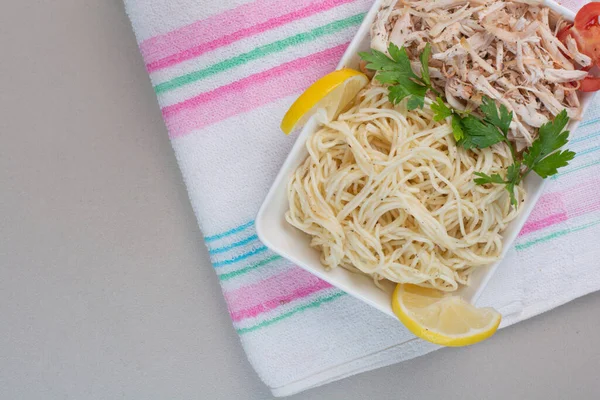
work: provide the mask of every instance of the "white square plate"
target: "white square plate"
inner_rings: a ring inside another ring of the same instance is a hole
[[[315,275],[355,297],[390,315],[394,315],[391,306],[391,293],[395,285],[388,281],[384,290],[377,288],[370,277],[353,273],[341,268],[326,271],[319,258],[321,254],[309,245],[310,240],[309,236],[288,224],[284,217],[288,209],[288,203],[286,190],[287,184],[293,172],[308,155],[305,145],[306,139],[319,127],[315,118],[311,118],[303,128],[275,180],[260,209],[256,219],[256,227],[259,238],[270,249]],[[529,196],[520,214],[505,231],[503,240],[504,248],[502,258],[510,248],[543,191],[544,180],[531,173],[524,181],[524,186]],[[357,52],[370,50],[369,30],[379,8],[380,0],[376,0],[342,58],[337,68],[347,67],[358,69],[359,57]],[[499,261],[491,265],[479,268],[471,275],[470,285],[462,287],[457,293],[467,301],[474,303],[481,294],[490,278],[501,263]],[[575,13],[551,1],[545,1],[546,5],[561,14],[568,20],[573,20]],[[590,93],[583,93],[581,97],[582,105],[585,110],[594,96]],[[570,130],[576,129],[577,121],[569,125]]]

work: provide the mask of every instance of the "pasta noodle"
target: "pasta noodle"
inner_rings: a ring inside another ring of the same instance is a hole
[[[485,149],[466,150],[456,146],[450,125],[445,121],[435,122],[427,102],[424,108],[408,111],[404,101],[394,107],[387,99],[388,88],[370,85],[360,93],[352,106],[334,121],[326,122],[307,140],[308,157],[296,170],[288,185],[289,210],[285,216],[289,223],[311,236],[311,245],[321,251],[321,262],[328,268],[342,267],[369,275],[377,282],[383,279],[451,291],[467,283],[472,269],[495,262],[502,253],[502,232],[510,221],[516,217],[519,208],[512,207],[504,185],[475,185],[473,172],[504,175],[507,167],[513,162],[508,146],[501,143]],[[521,186],[514,189],[518,202],[524,201],[525,192]]]

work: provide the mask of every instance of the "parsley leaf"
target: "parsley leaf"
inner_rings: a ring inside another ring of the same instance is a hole
[[[403,77],[417,79],[419,78],[413,71],[411,66],[410,59],[404,47],[398,48],[395,44],[390,43],[388,48],[391,58],[382,52],[372,49],[371,53],[367,52],[363,52],[359,53],[360,57],[367,62],[366,68],[378,71],[387,71],[391,73],[385,75],[389,78],[383,83],[391,83],[388,81],[395,77]],[[378,74],[375,78],[381,81]]]
[[[371,49],[371,52],[360,52],[359,55],[363,60],[367,61],[366,68],[378,71],[395,71],[399,69],[399,65],[393,58],[389,58],[386,54],[377,50]]]
[[[474,182],[478,185],[482,185],[490,183],[500,184],[504,184],[505,182],[503,178],[498,174],[497,173],[492,175],[491,176],[484,173],[479,172],[475,172],[474,175],[478,176],[479,178],[474,179]]]
[[[395,71],[379,71],[376,76],[376,79],[380,82],[384,84],[388,84],[393,85],[398,83],[400,79],[403,79],[404,77],[400,75]]]
[[[393,104],[397,104],[406,97],[410,96],[412,94],[403,86],[399,85],[395,85],[388,88],[388,95],[389,101]]]
[[[448,117],[452,116],[453,112],[444,102],[442,98],[438,96],[435,101],[430,105],[431,109],[434,113],[434,120],[438,122],[443,120]]]
[[[507,176],[506,189],[509,193],[511,204],[516,207],[518,205],[514,191],[514,187],[520,183],[522,177],[521,174],[521,165],[519,161],[515,161],[515,163],[509,166],[507,170]]]
[[[389,99],[392,104],[397,104],[403,99],[408,96],[412,96],[409,102],[415,97],[419,97],[421,99],[417,103],[421,105],[421,108],[424,103],[424,97],[428,88],[418,84],[409,79],[405,78],[400,78],[397,85],[390,86],[388,95]],[[408,108],[411,109],[417,108],[415,107],[411,108],[409,104]]]
[[[563,131],[569,120],[565,109],[557,115],[553,121],[550,121],[540,127],[538,138],[534,141],[529,149],[523,154],[523,161],[528,169],[526,173],[532,170],[537,173],[540,177],[545,178],[557,173],[558,168],[566,166],[575,157],[575,153],[569,150],[557,151],[568,142],[569,131]]]
[[[479,148],[486,148],[500,142],[505,141],[505,136],[493,125],[484,123],[483,121],[476,117],[470,115],[459,119],[460,120],[463,130],[464,137],[460,140],[459,145],[466,149]]]
[[[497,107],[495,101],[490,98],[486,96],[483,96],[483,103],[479,106],[480,111],[484,114],[484,120],[489,123],[499,128],[505,136],[507,135],[509,128],[513,115],[504,105],[500,105],[499,110]]]
[[[567,114],[564,109],[553,120],[541,126],[538,137],[523,155],[522,161],[518,160],[512,145],[506,140],[511,149],[515,162],[507,170],[507,176],[505,181],[497,174],[490,176],[480,173],[474,173],[479,177],[474,180],[476,184],[481,185],[489,183],[504,184],[509,193],[512,205],[516,207],[517,203],[515,192],[515,188],[529,172],[533,171],[543,178],[554,175],[558,172],[558,168],[564,167],[575,157],[575,153],[569,150],[558,150],[568,142],[569,131],[563,131],[569,120]],[[512,114],[503,111],[497,112],[496,108],[484,100],[486,112],[482,110],[486,116],[484,123],[488,121],[503,130],[503,124],[507,128]],[[469,145],[471,139],[467,136],[463,141]],[[522,164],[526,170],[521,171]]]
[[[563,150],[551,154],[535,164],[532,169],[541,177],[544,178],[554,175],[558,172],[557,169],[568,165],[568,161],[570,161],[575,157],[575,153],[569,150]]]
[[[515,186],[519,184],[522,178],[521,171],[521,165],[519,161],[515,161],[515,163],[509,166],[507,172],[506,180],[501,177],[499,173],[492,174],[491,176],[480,172],[476,172],[473,174],[479,177],[473,180],[477,185],[494,184],[500,184],[504,185],[509,194],[511,204],[516,207],[517,203],[515,192],[514,190]]]
[[[454,114],[452,117],[451,125],[452,127],[454,139],[458,142],[462,140],[464,137],[464,132],[460,117]]]
[[[554,121],[550,121],[540,127],[538,138],[532,144],[528,151],[524,153],[523,158],[524,164],[530,169],[535,171],[537,164],[550,154],[566,144],[568,140],[569,131],[563,131],[569,120],[565,109],[555,117]],[[558,163],[557,167],[565,166],[567,162],[573,158],[573,156],[565,155],[563,156],[553,157],[551,160]],[[552,165],[546,162],[542,170],[547,172],[552,170],[547,168]]]
[[[503,141],[508,143],[507,136],[508,131],[512,118],[512,112],[508,112],[507,108],[502,105],[498,110],[495,101],[484,95],[482,104],[479,109],[484,116],[483,119],[473,115],[460,116],[458,111],[450,110],[454,115],[452,124],[455,138],[460,141],[457,143],[466,149],[477,148],[486,148]],[[514,152],[512,148],[510,152]]]
[[[452,117],[451,122],[452,129],[454,138],[457,142],[464,138],[464,132],[461,121],[461,117],[453,110],[448,107],[439,95],[433,103],[429,106],[434,113],[433,119],[438,122],[443,120],[448,117]]]
[[[398,46],[391,42],[388,47],[388,51],[393,60],[396,62],[396,66],[395,70],[401,73],[405,73],[409,77],[413,78],[417,78],[417,75],[413,71],[411,66],[410,59],[405,48],[403,47],[399,48]]]
[[[413,110],[417,108],[423,108],[424,104],[424,95],[422,96],[414,95],[409,98],[409,99],[407,103],[407,109],[409,110]]]
[[[424,99],[428,90],[434,90],[431,84],[429,73],[428,62],[431,51],[431,47],[428,43],[420,57],[422,64],[422,77],[420,77],[412,70],[410,58],[404,46],[400,48],[391,42],[388,48],[389,57],[385,54],[372,48],[371,52],[363,52],[359,53],[360,57],[367,62],[366,68],[378,71],[375,77],[381,83],[390,85],[389,89],[388,97],[391,103],[396,104],[408,97],[407,108],[411,110],[424,107]]]

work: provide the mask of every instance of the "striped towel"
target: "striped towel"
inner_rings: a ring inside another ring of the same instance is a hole
[[[298,94],[319,77],[333,70],[373,0],[124,0],[166,123],[190,198],[224,293],[233,323],[250,360],[259,375],[276,396],[288,395],[349,375],[419,356],[437,348],[414,338],[397,321],[374,310],[274,254],[258,241],[252,221],[294,139],[279,132],[280,118]],[[481,303],[494,306],[505,314],[505,326],[547,310],[600,288],[600,275],[596,266],[600,255],[597,239],[600,235],[600,104],[593,104],[570,146],[579,156],[547,185],[547,191],[518,238],[515,246],[484,294]]]

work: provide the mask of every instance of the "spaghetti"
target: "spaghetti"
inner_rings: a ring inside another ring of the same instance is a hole
[[[370,275],[377,282],[383,279],[451,291],[468,282],[469,276],[474,268],[490,264],[499,259],[502,251],[502,233],[509,222],[517,216],[518,208],[511,207],[510,200],[502,185],[477,186],[473,181],[473,172],[502,173],[514,161],[507,145],[501,143],[485,149],[466,150],[456,146],[450,125],[446,121],[436,122],[427,103],[423,109],[407,111],[405,102],[393,106],[388,100],[388,91],[385,87],[370,85],[358,95],[352,107],[332,122],[325,122],[307,141],[308,158],[296,169],[288,185],[289,210],[285,216],[289,223],[311,236],[311,245],[321,251],[321,261],[328,268],[340,267]],[[523,201],[525,193],[521,186],[514,189],[518,201]]]

